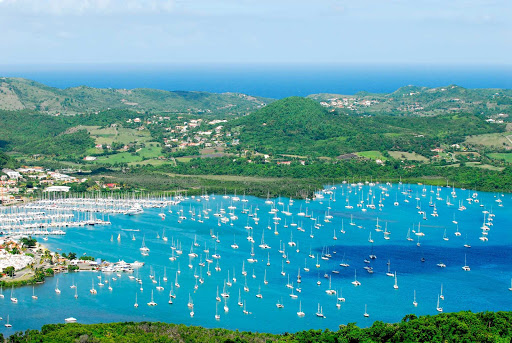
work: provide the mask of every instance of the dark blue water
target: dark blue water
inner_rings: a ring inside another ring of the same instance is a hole
[[[468,88],[512,88],[512,66],[445,66],[423,65],[336,65],[329,66],[293,65],[213,65],[188,66],[156,65],[149,66],[141,65],[70,65],[48,66],[0,66],[0,76],[25,77],[54,87],[63,88],[83,85],[102,88],[151,88],[167,90],[202,91],[219,93],[226,92],[238,92],[253,95],[274,98],[281,98],[289,96],[304,96],[317,93],[354,94],[360,91],[366,91],[376,93],[388,93],[406,85],[436,87],[454,84]]]
[[[157,209],[146,210],[144,214],[132,217],[121,215],[111,216],[112,226],[67,229],[67,236],[50,237],[47,244],[51,249],[90,255],[108,260],[143,261],[147,264],[139,270],[143,282],[143,291],[125,275],[115,281],[111,279],[113,274],[103,274],[103,279],[110,279],[113,290],[97,286],[98,294],[90,295],[91,282],[97,283],[99,273],[87,272],[59,275],[34,289],[40,299],[32,300],[32,287],[15,289],[19,304],[9,302],[10,291],[4,289],[5,299],[0,299],[0,315],[5,319],[9,313],[13,329],[6,329],[1,324],[0,333],[9,334],[15,331],[41,327],[45,323],[61,323],[71,315],[83,323],[148,320],[245,330],[273,332],[291,332],[316,328],[337,329],[338,325],[354,322],[363,327],[369,326],[376,320],[395,323],[409,313],[419,315],[436,314],[436,302],[442,284],[445,298],[440,305],[446,312],[461,311],[510,310],[512,306],[511,277],[512,223],[510,194],[478,193],[479,203],[468,204],[467,199],[473,192],[457,189],[453,198],[450,189],[442,188],[439,201],[429,188],[423,193],[423,186],[411,186],[410,197],[401,193],[410,186],[386,186],[387,190],[371,186],[374,205],[382,198],[383,206],[363,212],[356,204],[362,199],[367,205],[370,186],[350,189],[345,185],[335,189],[335,202],[326,198],[308,203],[297,201],[290,207],[291,217],[279,212],[281,219],[276,236],[273,223],[268,230],[271,206],[260,199],[248,197],[247,207],[258,208],[259,225],[242,212],[243,203],[235,201],[237,219],[231,224],[219,224],[213,214],[220,206],[226,209],[232,202],[219,195],[209,201],[190,199],[181,204],[187,219],[179,223],[175,206],[163,221],[159,218]],[[215,320],[217,286],[222,292],[223,282],[229,277],[238,279],[228,290],[231,295],[227,302],[230,311],[225,314],[222,301],[218,306],[220,321]],[[200,259],[205,260],[204,245],[210,249],[210,257],[217,248],[221,271],[215,271],[215,261],[210,265],[211,277],[198,266]],[[485,241],[480,240],[484,211],[493,212],[495,216]],[[346,300],[338,310],[335,296],[326,294],[328,281],[323,274],[332,276],[332,289],[341,291]],[[248,264],[251,248],[245,227],[248,222],[253,226],[254,248],[256,263]],[[182,242],[183,254],[174,262],[170,262],[172,239]],[[326,246],[333,257],[328,261],[320,259],[320,268],[315,268],[316,258],[309,258],[310,251],[319,255]],[[166,302],[178,268],[180,288],[175,290],[177,297],[171,306]],[[211,209],[210,218],[201,223],[191,220],[190,209],[198,214],[207,207]],[[148,276],[152,267],[157,280],[167,272],[168,282],[162,282],[163,291],[158,291]],[[290,291],[286,286],[288,274],[295,287],[303,288],[297,300],[289,297]],[[419,223],[424,234],[417,247],[417,236],[411,231],[412,242],[406,239],[408,230]],[[201,256],[192,260],[193,269],[189,269],[189,252],[195,236],[200,246],[194,250]],[[378,257],[370,263],[375,273],[366,273],[364,260],[372,252]],[[323,226],[319,229],[313,228],[314,220],[297,215],[307,209]],[[143,234],[150,251],[149,256],[142,257],[139,250]],[[250,313],[246,316],[237,304],[239,289]],[[391,272],[397,271],[398,289],[393,288],[394,278],[386,275],[388,259]],[[194,272],[203,276],[206,281],[194,291]],[[191,319],[187,305],[189,293],[195,304],[195,316]],[[383,230],[387,224],[390,239],[385,241],[383,232],[376,231],[377,217]],[[286,244],[289,265],[278,251],[280,243]],[[322,220],[329,206],[334,219],[329,223]],[[243,290],[245,279],[241,273],[244,260],[249,292]],[[433,209],[429,204],[431,196],[436,203],[438,217],[431,216]],[[263,234],[265,242],[271,246],[270,251],[258,248]],[[292,234],[300,250],[287,246]],[[300,300],[306,316],[301,319],[297,315]],[[319,303],[326,317],[322,319],[315,315]],[[62,293],[58,295],[53,291],[58,278]],[[150,308],[151,289],[158,305]],[[355,269],[361,286],[352,285]],[[132,233],[122,229],[140,229],[135,233],[136,241],[131,240]],[[78,300],[69,285],[78,284]],[[426,212],[426,220],[418,213],[417,204]],[[288,199],[283,199],[284,206],[276,206],[281,211],[287,209]],[[301,268],[302,283],[297,285],[297,272]],[[211,238],[210,231],[219,235],[220,243]],[[157,238],[164,230],[169,242]],[[282,300],[286,308],[278,309],[275,302]],[[465,254],[470,271],[463,271]],[[300,224],[305,232],[291,226],[292,222]],[[343,259],[351,265],[346,268],[339,266]],[[463,202],[467,209],[459,212],[459,202]],[[238,250],[230,248],[235,236]],[[416,289],[418,307],[412,304]],[[363,317],[366,303],[370,317]],[[255,296],[260,286],[263,299]],[[446,269],[436,266],[441,261],[446,264]],[[137,293],[139,308],[133,306]],[[456,235],[456,219],[461,236]],[[114,239],[121,233],[121,243]],[[266,270],[268,285],[263,282]],[[445,229],[448,240],[442,240]],[[368,240],[371,231],[373,247]],[[303,270],[306,261],[310,271]],[[271,266],[265,265],[269,255]],[[353,208],[347,210],[347,200]],[[448,197],[453,205],[445,204]],[[349,225],[351,218],[356,225]],[[463,247],[467,242],[472,248]],[[332,239],[335,230],[337,240]]]

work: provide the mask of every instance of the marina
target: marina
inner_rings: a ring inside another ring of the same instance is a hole
[[[14,331],[39,328],[44,324],[69,322],[90,323],[121,321],[161,321],[203,326],[277,333],[322,328],[337,329],[339,325],[355,322],[362,327],[370,326],[374,321],[397,322],[409,313],[420,315],[459,311],[509,310],[512,306],[511,288],[512,217],[509,209],[512,202],[510,194],[489,193],[445,187],[365,182],[328,185],[311,199],[302,200],[279,197],[262,199],[242,195],[162,196],[157,198],[137,197],[72,197],[40,200],[20,207],[0,208],[0,230],[7,236],[22,236],[58,230],[63,234],[41,233],[48,249],[91,256],[114,262],[99,266],[97,271],[59,274],[40,285],[6,290],[16,302],[1,297],[0,317],[9,318],[9,327],[1,325],[0,332],[11,335]],[[52,316],[42,315],[52,308]]]

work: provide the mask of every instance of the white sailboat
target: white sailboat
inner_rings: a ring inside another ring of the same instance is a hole
[[[350,282],[355,286],[360,286],[361,284],[362,283],[357,280],[357,271],[355,268],[355,276],[354,281]]]
[[[216,303],[216,311],[215,318],[216,320],[220,320],[220,315],[218,313],[218,303]]]
[[[439,300],[440,298],[438,294],[438,296],[436,310],[439,312],[443,312],[443,308],[439,306],[441,305],[440,304]]]
[[[90,293],[93,294],[97,294],[97,291],[94,287],[94,280],[92,280],[92,288],[90,289]]]
[[[301,306],[301,302],[300,300],[299,307],[299,311],[297,313],[298,317],[304,317],[305,315],[305,314],[302,310]]]
[[[4,326],[8,328],[11,328],[12,326],[9,322],[9,316],[8,314],[6,324]]]
[[[146,247],[145,242],[145,237],[143,236],[142,244],[140,250],[143,255],[148,255],[148,254],[150,250],[150,249]]]
[[[38,298],[37,294],[36,296],[35,293],[35,288],[33,285],[33,290],[32,299],[37,300]]]
[[[413,305],[413,306],[417,307],[418,305],[417,301],[416,300],[416,290],[414,290]]]
[[[58,277],[56,283],[55,293],[60,294],[61,292],[58,286],[59,282],[59,281]]]
[[[18,300],[14,295],[13,286],[11,289],[11,296],[10,298],[11,302],[16,303],[18,302]]]
[[[318,308],[316,314],[317,317],[321,318],[325,318],[324,313],[323,315],[322,306],[321,308],[320,304],[318,304]]]
[[[369,317],[369,315],[367,311],[367,304],[365,304],[365,311],[363,315],[365,316],[363,317],[367,317],[365,318]]]
[[[470,271],[470,268],[467,264],[466,257],[466,253],[465,255],[465,263],[463,267],[461,268],[465,271]]]
[[[137,292],[136,294],[134,306],[136,308],[139,306],[137,300]]]
[[[153,290],[152,289],[151,296],[151,301],[146,304],[149,306],[156,306],[157,304],[158,303],[154,302],[153,294]]]

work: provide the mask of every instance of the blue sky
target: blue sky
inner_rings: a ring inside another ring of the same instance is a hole
[[[489,65],[512,64],[512,1],[508,0],[236,0],[0,0],[0,64],[115,63],[309,63],[350,63],[471,64],[485,64]]]

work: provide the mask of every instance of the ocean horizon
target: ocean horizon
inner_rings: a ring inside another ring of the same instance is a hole
[[[0,65],[0,76],[27,78],[53,87],[62,88],[74,87],[83,85],[98,88],[151,88],[172,91],[202,91],[216,93],[233,92],[278,99],[291,96],[305,96],[318,93],[327,93],[352,95],[362,91],[373,93],[390,93],[403,86],[411,85],[430,87],[440,87],[454,84],[467,88],[497,88],[512,89],[512,65],[486,66],[462,65],[458,66],[424,65],[274,65],[230,65],[226,64],[210,65],[181,65],[91,64],[62,64],[58,65]]]

